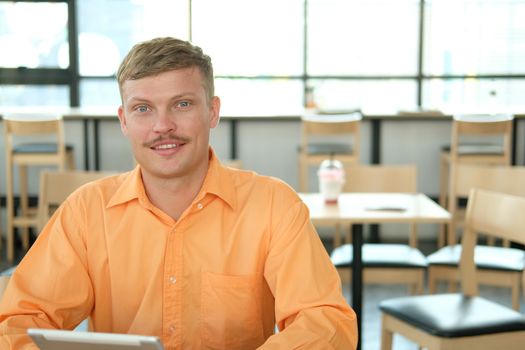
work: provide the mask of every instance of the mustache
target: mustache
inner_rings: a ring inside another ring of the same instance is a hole
[[[160,136],[150,141],[143,142],[143,146],[150,148],[154,146],[156,144],[160,142],[167,141],[177,141],[181,143],[187,143],[191,140],[189,138],[182,136],[174,135],[171,135],[167,136]]]

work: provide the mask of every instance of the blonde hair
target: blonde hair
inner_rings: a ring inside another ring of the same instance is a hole
[[[142,42],[133,46],[120,65],[117,72],[117,79],[121,95],[124,82],[128,80],[134,80],[163,73],[168,71],[193,67],[197,67],[201,72],[203,76],[203,84],[207,97],[208,103],[214,97],[214,84],[213,69],[210,57],[203,52],[201,48],[190,43],[190,42],[170,37],[162,37]]]

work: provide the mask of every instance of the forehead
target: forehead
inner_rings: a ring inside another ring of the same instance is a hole
[[[174,95],[185,93],[192,93],[198,95],[205,95],[203,77],[203,75],[197,67],[190,67],[188,68],[172,70],[134,80],[126,80],[122,85],[122,93],[124,100],[132,98],[143,98],[149,96]]]

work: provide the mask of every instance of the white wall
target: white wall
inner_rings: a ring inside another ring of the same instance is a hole
[[[383,164],[402,164],[415,163],[418,167],[419,179],[419,190],[431,196],[437,196],[439,189],[439,154],[441,147],[450,141],[450,123],[445,121],[418,121],[394,120],[382,122],[381,133],[381,159]],[[238,155],[245,168],[252,169],[262,174],[281,178],[296,189],[298,184],[297,159],[297,151],[299,143],[299,121],[264,121],[258,120],[246,121],[240,120],[238,124]],[[121,133],[117,118],[113,121],[104,121],[99,124],[100,165],[102,170],[127,171],[133,167],[133,158],[127,140]],[[66,141],[74,146],[77,168],[84,168],[84,158],[83,123],[79,121],[66,121]],[[211,132],[211,143],[221,159],[228,159],[230,154],[230,121],[222,120],[218,127]],[[364,120],[362,128],[361,154],[363,163],[370,163],[370,121]],[[525,142],[525,121],[519,121],[518,126],[517,154],[518,164],[523,165]],[[0,151],[0,195],[5,197],[5,153]],[[35,196],[38,192],[38,169],[33,169],[30,173],[30,193]],[[315,192],[317,186],[315,174],[316,169],[312,168],[310,174],[312,179],[310,189]],[[2,210],[0,229],[5,233],[5,210]],[[0,122],[0,130],[3,134],[3,127]],[[433,227],[428,235],[433,235]]]

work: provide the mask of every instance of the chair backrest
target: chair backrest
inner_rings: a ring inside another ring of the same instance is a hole
[[[32,143],[39,142],[39,137],[42,137],[45,143],[51,142],[56,144],[56,155],[62,165],[65,166],[66,152],[65,137],[63,120],[60,116],[43,114],[25,114],[19,113],[17,114],[7,114],[3,116],[4,131],[5,139],[5,147],[7,155],[9,161],[13,155],[13,151],[19,143]],[[31,152],[25,152],[26,155]],[[20,141],[17,141],[19,137]]]
[[[32,121],[26,120],[22,121],[18,120],[10,120],[4,118],[6,131],[10,134],[14,135],[25,136],[33,135],[38,134],[56,134],[59,129],[61,123],[59,119],[51,120],[40,120]]]
[[[417,167],[413,165],[356,165],[347,169],[345,184],[343,190],[346,192],[394,192],[415,193],[417,190]]]
[[[503,193],[474,188],[470,192],[467,207],[465,229],[462,241],[462,253],[460,263],[461,276],[463,291],[466,295],[476,295],[478,291],[475,270],[476,268],[474,260],[474,248],[477,242],[477,234],[482,233],[493,237],[516,242],[521,244],[525,244],[525,236],[523,229],[525,226],[525,198]]]
[[[307,134],[316,135],[329,135],[340,134],[353,133],[359,130],[360,122],[362,119],[362,114],[359,112],[355,112],[348,114],[311,114],[303,115],[301,119],[303,125],[303,129]]]
[[[50,171],[42,171],[40,174],[40,187],[38,209],[39,232],[42,229],[54,212],[67,197],[79,187],[89,182],[116,174],[112,172],[88,171],[80,171],[73,170],[69,171],[62,171],[58,172]]]
[[[417,167],[414,165],[356,165],[347,168],[345,183],[343,190],[345,192],[368,192],[415,193],[417,190]],[[417,232],[415,224],[409,224],[409,235],[408,240],[411,247],[417,247]]]
[[[478,188],[505,193],[512,194],[525,197],[525,166],[508,166],[488,165],[466,164],[458,164],[455,169],[454,181],[452,182],[453,188],[453,192],[456,198],[461,197],[467,198],[472,188]]]
[[[7,114],[3,116],[4,129],[5,133],[11,137],[14,136],[23,136],[46,135],[52,134],[63,140],[64,136],[63,120],[60,116],[43,114]]]
[[[358,147],[360,142],[360,123],[362,119],[362,114],[358,112],[347,114],[322,114],[304,115],[301,119],[301,146],[303,150],[306,150],[310,139],[317,136],[331,136],[351,134],[353,139],[353,148],[355,152],[359,151]]]
[[[325,160],[333,156],[336,160],[341,161],[345,167],[355,164],[360,163],[360,130],[362,115],[359,111],[346,114],[307,114],[302,116],[301,121],[301,132],[299,152],[299,190],[303,192],[309,191],[309,167],[314,166],[318,166]]]
[[[485,165],[458,163],[451,171],[451,175],[449,192],[448,211],[455,216],[458,209],[458,200],[461,198],[467,198],[472,188],[479,188],[487,190],[516,195],[525,197],[525,166]],[[448,239],[452,242],[456,242],[456,225],[452,224]],[[509,245],[509,241],[504,241],[505,246]],[[488,241],[493,242],[493,240]]]
[[[479,114],[474,115],[454,115],[453,118],[451,142],[451,150],[450,155],[451,159],[451,163],[455,163],[456,159],[463,157],[460,152],[462,140],[466,137],[478,136],[481,137],[497,137],[501,139],[501,153],[499,157],[504,160],[499,164],[510,164],[512,156],[512,132],[514,115],[505,114],[485,115]]]

